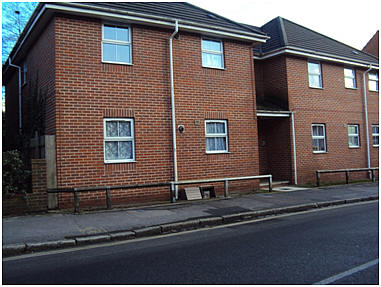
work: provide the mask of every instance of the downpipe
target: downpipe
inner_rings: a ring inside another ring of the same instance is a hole
[[[370,65],[369,69],[364,72],[363,73],[363,84],[364,102],[364,106],[365,122],[366,134],[367,152],[367,168],[370,168],[370,150],[369,131],[368,115],[367,102],[367,90],[366,79],[366,75],[369,71],[373,69],[371,65]],[[370,177],[370,174],[368,170],[368,174]]]
[[[22,111],[21,94],[21,67],[11,63],[11,59],[10,56],[8,60],[9,66],[19,69],[18,70],[18,104],[19,120],[19,135],[21,135],[22,129]]]
[[[174,181],[176,182],[178,181],[177,162],[176,138],[176,130],[175,107],[175,103],[174,84],[173,61],[173,39],[178,32],[178,20],[176,20],[175,23],[175,30],[171,35],[169,39],[169,44],[170,66],[170,83],[171,99],[172,131],[173,151],[173,155],[174,177]],[[175,189],[174,195],[175,196],[171,195],[171,202],[175,202],[178,197],[178,187],[176,184]]]

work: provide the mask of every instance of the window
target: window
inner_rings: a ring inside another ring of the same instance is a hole
[[[348,88],[356,88],[356,81],[355,74],[355,70],[351,68],[344,68],[344,73],[345,87]]]
[[[206,120],[205,123],[206,146],[206,152],[209,153],[217,153],[228,152],[228,144],[227,125],[227,121],[225,120]]]
[[[104,119],[104,163],[125,162],[131,162],[135,160],[134,149],[134,119]]]
[[[131,64],[131,35],[129,27],[121,27],[109,25],[103,25],[102,42],[102,58],[103,62],[118,63],[127,64]]]
[[[308,71],[309,83],[309,87],[318,88],[322,88],[322,84],[321,69],[320,63],[316,62],[308,62]]]
[[[379,145],[379,125],[372,125],[372,139],[373,145],[374,147],[378,147]]]
[[[369,73],[368,77],[369,81],[368,84],[369,82],[369,90],[372,91],[379,91],[379,78],[377,73]]]
[[[26,84],[27,82],[27,64],[25,61],[23,64],[23,79],[22,84]]]
[[[223,50],[223,45],[221,41],[215,40],[210,40],[202,39],[202,66],[205,67],[214,68],[218,68],[223,69],[224,67]]]
[[[348,131],[349,147],[352,148],[356,148],[360,147],[359,132],[359,126],[357,125],[348,125]]]
[[[325,129],[325,125],[323,124],[312,124],[312,136],[313,152],[316,153],[321,153],[326,152],[326,144]]]

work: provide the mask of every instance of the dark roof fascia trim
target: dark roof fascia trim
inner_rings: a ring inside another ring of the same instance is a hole
[[[176,20],[179,22],[179,27],[189,31],[200,32],[208,32],[212,31],[219,35],[249,41],[261,42],[264,43],[269,37],[265,35],[258,34],[254,32],[248,32],[216,26],[203,24],[190,21],[186,21],[179,19],[154,15],[118,10],[109,8],[95,7],[89,7],[88,5],[77,3],[56,3],[54,4],[46,4],[47,8],[63,12],[70,12],[82,14],[95,15],[102,17],[134,21],[154,25],[173,28]]]
[[[360,60],[347,58],[325,53],[321,53],[309,50],[297,48],[297,47],[286,46],[282,48],[274,50],[265,54],[261,56],[254,56],[254,59],[258,60],[262,60],[286,53],[292,55],[303,56],[315,59],[341,63],[351,65],[362,67],[369,67],[371,64],[374,69],[379,69],[378,64],[368,62]]]

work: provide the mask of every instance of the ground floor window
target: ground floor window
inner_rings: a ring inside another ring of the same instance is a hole
[[[206,120],[205,123],[206,148],[206,153],[215,153],[228,152],[228,140],[227,125],[227,121],[225,120]]]
[[[378,147],[379,145],[379,126],[378,124],[376,125],[372,125],[372,139],[373,145],[374,147]]]
[[[325,124],[312,124],[312,136],[313,152],[315,153],[319,153],[326,152],[326,139]]]
[[[104,120],[104,162],[108,163],[131,162],[135,160],[134,141],[134,120],[131,118],[108,118]]]
[[[359,125],[348,125],[348,133],[349,147],[352,148],[356,148],[360,147],[359,130]]]

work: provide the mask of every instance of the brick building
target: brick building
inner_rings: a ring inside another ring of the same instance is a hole
[[[260,28],[272,38],[255,49],[255,74],[256,84],[260,173],[272,173],[274,178],[304,184],[315,180],[315,171],[321,169],[340,169],[378,166],[379,96],[378,59],[351,47],[281,17],[277,17]],[[366,85],[366,112],[364,102],[364,80]],[[368,119],[366,124],[366,114]]]
[[[3,67],[3,77],[6,88],[6,114],[8,143],[14,143],[25,125],[26,102],[29,86],[38,79],[38,87],[46,93],[45,134],[54,137],[54,151],[46,155],[54,164],[46,169],[49,188],[60,188],[135,184],[204,178],[244,176],[272,173],[275,179],[304,183],[312,181],[314,170],[324,168],[367,167],[367,161],[362,89],[362,73],[371,64],[378,69],[378,62],[375,58],[281,18],[277,18],[260,28],[240,24],[186,3],[45,3],[39,4]],[[119,190],[112,193],[112,201],[127,203],[139,201],[169,200],[168,188],[153,189]],[[378,92],[367,91],[370,141],[378,139]],[[99,193],[82,193],[80,200],[83,205],[104,204],[104,195]],[[72,206],[71,194],[62,194],[49,206],[63,208]],[[230,184],[232,189],[257,189],[259,181]],[[378,165],[378,148],[371,144],[371,166]],[[372,89],[378,89],[378,74],[373,71],[369,79]],[[310,38],[318,35],[320,46]],[[308,42],[311,46],[298,46],[300,42]],[[350,84],[350,79],[355,86],[345,88],[344,83]],[[216,185],[217,192],[222,191],[221,186]],[[20,97],[18,91],[18,81],[21,89]],[[348,137],[352,146],[348,147]]]
[[[364,47],[362,50],[363,51],[368,53],[378,58],[379,58],[379,31],[377,31]]]

